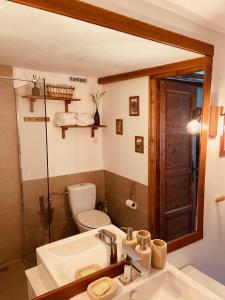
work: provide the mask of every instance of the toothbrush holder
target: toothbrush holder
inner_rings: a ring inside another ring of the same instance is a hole
[[[152,267],[158,269],[163,269],[165,265],[166,261],[167,249],[167,243],[164,241],[159,239],[155,239],[151,241],[152,257]]]
[[[145,230],[139,230],[136,235],[138,244],[140,244],[142,239],[144,238],[147,242],[148,246],[150,246],[151,239],[151,235],[149,231]]]

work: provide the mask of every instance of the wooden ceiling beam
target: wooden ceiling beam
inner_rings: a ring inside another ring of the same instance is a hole
[[[36,0],[9,0],[12,2],[18,3],[55,13],[94,24],[119,31],[150,40],[194,52],[204,55],[213,56],[214,50],[214,46],[205,42],[180,34],[140,21],[114,12],[102,8],[77,0]]]
[[[161,74],[165,74],[168,72],[176,72],[181,71],[185,73],[185,70],[188,69],[192,68],[194,72],[194,70],[203,70],[205,65],[205,57],[200,57],[200,58],[183,61],[164,65],[148,68],[138,70],[130,72],[104,77],[98,79],[98,83],[103,85],[115,82],[133,79],[148,76],[152,76]]]

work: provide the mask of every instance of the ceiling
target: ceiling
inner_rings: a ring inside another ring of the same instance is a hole
[[[70,74],[93,77],[99,77],[137,70],[142,68],[151,67],[198,57],[201,56],[191,52],[143,39],[84,22],[17,4],[4,0],[0,0],[0,64],[52,72]]]
[[[145,0],[145,1],[173,12],[183,16],[204,26],[208,28],[213,29],[222,33],[225,33],[225,0]]]

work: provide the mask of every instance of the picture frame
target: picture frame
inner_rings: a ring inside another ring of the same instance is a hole
[[[121,135],[123,135],[123,119],[116,119],[116,134]]]
[[[139,96],[133,96],[129,97],[129,115],[132,116],[139,116],[140,114],[140,103],[139,103],[140,101]]]
[[[142,136],[135,136],[135,152],[140,153],[142,153],[143,155],[144,151],[144,137]]]

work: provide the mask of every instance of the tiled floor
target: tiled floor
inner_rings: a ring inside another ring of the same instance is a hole
[[[25,266],[22,260],[18,260],[16,261],[8,264],[8,267],[0,269],[0,300],[26,300],[28,299],[27,290],[27,284],[25,275],[24,270],[25,272]]]

